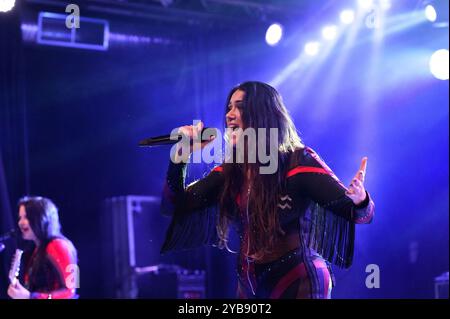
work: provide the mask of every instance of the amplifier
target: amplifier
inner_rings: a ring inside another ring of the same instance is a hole
[[[435,299],[448,299],[449,297],[449,272],[445,272],[447,273],[444,273],[440,276],[436,277],[434,281],[435,295]]]
[[[206,269],[205,256],[202,248],[161,255],[160,250],[165,237],[165,233],[171,219],[160,214],[160,198],[152,196],[138,196],[130,195],[105,199],[103,205],[102,214],[103,290],[103,295],[108,298],[123,298],[127,299],[142,298],[185,298],[197,296],[202,299],[205,295],[205,273],[201,271],[190,272],[185,269]]]
[[[202,299],[206,298],[206,280],[205,271],[189,271],[178,266],[170,265],[158,265],[156,266],[143,267],[136,268],[136,272],[138,275],[137,280],[138,298],[143,299]],[[154,270],[149,271],[151,268]]]

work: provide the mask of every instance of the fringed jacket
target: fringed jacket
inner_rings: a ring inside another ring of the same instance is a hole
[[[313,249],[329,262],[343,268],[351,267],[354,252],[355,224],[371,223],[374,213],[374,204],[367,192],[365,201],[358,205],[345,195],[346,188],[338,179],[330,169],[311,148],[305,147],[291,154],[291,159],[286,176],[286,194],[280,194],[279,205],[279,224],[287,236],[295,232],[299,234],[301,246]],[[161,209],[164,215],[172,216],[172,221],[167,232],[165,241],[161,249],[162,253],[173,250],[194,248],[204,244],[213,245],[218,244],[218,237],[216,228],[218,217],[217,207],[224,181],[221,165],[216,167],[205,177],[185,187],[186,163],[177,164],[170,162],[162,197]],[[237,229],[239,233],[243,230],[238,220]]]

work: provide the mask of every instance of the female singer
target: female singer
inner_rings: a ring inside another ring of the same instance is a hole
[[[227,248],[229,226],[234,226],[240,236],[237,273],[238,283],[237,295],[241,298],[330,298],[332,284],[330,263],[346,268],[351,266],[353,255],[355,224],[370,223],[374,213],[374,204],[364,186],[367,158],[363,159],[361,166],[348,188],[343,185],[313,149],[303,144],[278,92],[267,84],[259,82],[245,82],[232,89],[227,99],[225,113],[228,143],[244,152],[249,154],[250,142],[240,140],[247,129],[264,128],[266,136],[265,143],[270,143],[269,128],[275,128],[279,134],[276,143],[278,168],[274,174],[262,174],[260,169],[265,165],[259,160],[253,163],[245,159],[243,163],[228,160],[215,168],[205,177],[185,187],[186,163],[194,150],[192,146],[187,153],[179,142],[174,157],[169,164],[162,200],[162,212],[173,217],[162,251],[191,248],[204,244],[215,244]],[[203,128],[203,123],[193,126],[183,126],[178,131],[192,139],[196,138]],[[201,149],[211,141],[200,143]],[[218,215],[213,208],[218,205]],[[256,138],[260,142],[261,134]]]

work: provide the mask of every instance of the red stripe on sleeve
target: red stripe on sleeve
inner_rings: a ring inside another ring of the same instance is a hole
[[[330,175],[328,171],[326,169],[322,168],[314,167],[302,166],[298,166],[288,171],[287,176],[288,177],[301,173],[316,173]]]
[[[223,172],[223,167],[222,166],[218,166],[214,168],[213,167],[212,171],[219,172]]]

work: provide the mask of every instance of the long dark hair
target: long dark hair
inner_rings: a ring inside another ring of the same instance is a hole
[[[68,242],[71,252],[76,260],[76,250],[72,242],[62,235],[61,226],[59,219],[58,209],[54,203],[48,198],[37,196],[24,196],[18,202],[18,208],[24,206],[26,213],[26,217],[32,230],[39,242],[39,245],[35,257],[30,266],[36,274],[37,270],[44,265],[45,254],[47,245],[54,239],[63,239]]]
[[[270,85],[260,82],[245,82],[233,88],[229,93],[225,107],[225,115],[228,111],[228,105],[232,95],[239,90],[245,92],[241,114],[241,119],[245,128],[265,128],[266,140],[266,151],[270,146],[270,128],[276,128],[278,132],[278,168],[274,174],[260,174],[259,170],[262,165],[258,160],[254,163],[223,163],[223,171],[225,180],[223,192],[219,201],[220,211],[218,226],[218,232],[221,246],[227,247],[228,229],[230,222],[235,218],[236,198],[241,191],[248,173],[252,183],[251,194],[249,200],[249,228],[250,240],[249,249],[245,253],[255,259],[259,259],[265,254],[271,252],[276,241],[283,232],[279,224],[277,207],[280,193],[284,191],[285,185],[285,173],[290,156],[296,149],[302,148],[303,144],[297,132],[294,124],[285,106],[279,93]]]
[[[61,231],[61,226],[59,220],[58,210],[55,204],[50,199],[42,197],[29,197],[27,196],[20,199],[17,207],[24,206],[29,224],[40,243],[44,245],[54,238],[62,236]]]

